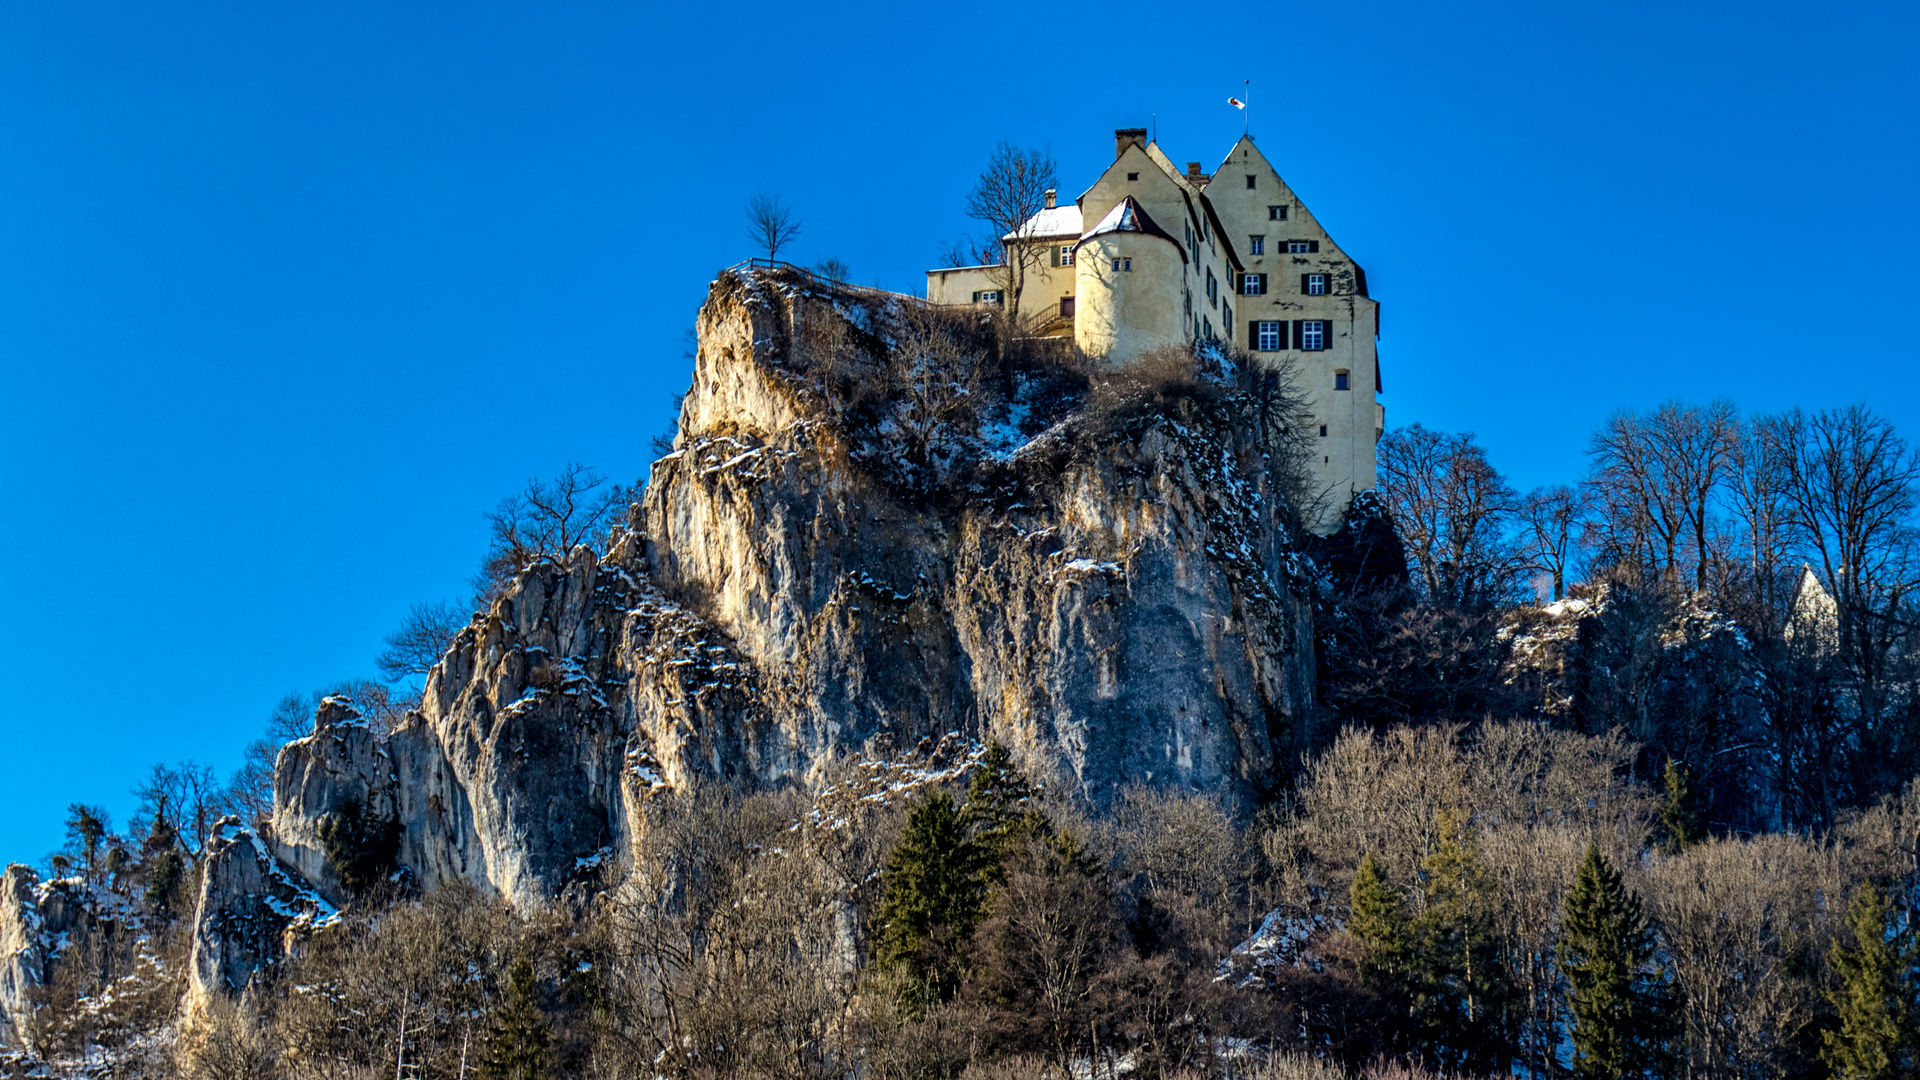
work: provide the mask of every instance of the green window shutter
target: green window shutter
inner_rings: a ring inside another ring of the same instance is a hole
[[[1061,264],[1060,251],[1058,245],[1049,245],[1052,267],[1059,267]]]

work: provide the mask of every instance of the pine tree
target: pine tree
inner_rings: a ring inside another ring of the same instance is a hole
[[[1013,763],[1009,751],[997,741],[990,741],[978,768],[970,782],[962,817],[970,836],[1003,856],[1008,846],[1022,839],[1045,837],[1052,832],[1050,821],[1037,810],[1037,793]]]
[[[1371,981],[1390,978],[1399,972],[1406,960],[1407,928],[1401,897],[1389,885],[1383,873],[1370,853],[1364,857],[1350,890],[1350,912],[1347,928],[1366,948],[1362,974]]]
[[[553,1038],[547,1017],[539,1005],[533,969],[529,961],[522,957],[510,966],[506,1000],[496,1014],[485,1040],[479,1074],[486,1080],[549,1080]]]
[[[883,893],[877,916],[876,961],[882,970],[902,974],[901,1005],[913,1015],[935,1003],[949,1000],[958,987],[962,971],[960,945],[984,917],[986,885],[996,861],[990,850],[971,837],[963,816],[945,792],[933,792],[914,806],[899,840],[889,854],[883,869]]]
[[[1412,945],[1406,967],[1421,1051],[1444,1070],[1474,1073],[1502,1073],[1511,1055],[1516,988],[1505,965],[1493,920],[1493,890],[1466,820],[1451,811],[1440,815],[1441,841],[1422,863],[1425,910],[1412,926]]]
[[[1670,757],[1663,772],[1664,797],[1658,812],[1658,819],[1663,835],[1662,850],[1669,854],[1676,854],[1701,840],[1705,833],[1698,798],[1692,787],[1688,770]]]
[[[1660,1075],[1667,1058],[1672,1010],[1664,982],[1651,962],[1656,946],[1639,898],[1625,888],[1621,874],[1590,844],[1567,902],[1558,957],[1569,986],[1567,995],[1574,1074],[1594,1080]]]
[[[1899,928],[1887,897],[1870,883],[1862,887],[1850,903],[1847,918],[1855,943],[1850,950],[1837,943],[1829,951],[1829,963],[1841,985],[1828,996],[1838,1015],[1838,1029],[1825,1032],[1822,1058],[1838,1080],[1870,1080],[1913,1075],[1916,1034],[1912,1004],[1914,989],[1911,973],[1916,955],[1910,930]]]

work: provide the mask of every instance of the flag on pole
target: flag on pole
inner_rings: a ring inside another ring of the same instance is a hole
[[[1229,104],[1239,109],[1245,109],[1247,104],[1235,97],[1228,97]]]

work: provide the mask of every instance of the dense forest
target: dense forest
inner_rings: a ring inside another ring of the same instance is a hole
[[[389,640],[374,677],[287,698],[230,780],[194,763],[156,767],[123,831],[89,805],[71,808],[70,844],[43,867],[67,922],[56,979],[36,991],[35,1048],[5,1059],[14,1074],[252,1077],[1040,1077],[1897,1076],[1920,1067],[1912,910],[1920,872],[1920,652],[1914,601],[1917,458],[1893,427],[1864,408],[1747,418],[1718,403],[1618,413],[1591,437],[1588,474],[1567,485],[1516,493],[1471,436],[1404,427],[1379,442],[1379,489],[1356,498],[1336,534],[1303,542],[1314,561],[1318,728],[1292,775],[1257,799],[1139,785],[1099,805],[1026,778],[1003,747],[954,737],[899,752],[848,756],[816,787],[661,786],[626,851],[537,912],[464,888],[412,889],[372,823],[334,820],[327,853],[354,898],[236,1001],[201,1001],[179,1022],[197,877],[218,821],[269,816],[277,748],[308,733],[321,700],[349,701],[376,734],[393,726],[458,626],[532,558],[602,541],[635,494],[582,467],[529,486],[489,515],[494,545],[471,602],[422,606]],[[1149,388],[1162,397],[1231,393],[1184,379]]]

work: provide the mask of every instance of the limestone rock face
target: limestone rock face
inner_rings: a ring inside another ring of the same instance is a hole
[[[751,772],[770,780],[880,739],[902,746],[951,730],[1005,741],[1031,771],[1097,802],[1125,781],[1254,792],[1273,782],[1295,751],[1311,701],[1311,638],[1300,565],[1262,485],[1262,462],[1245,412],[1226,394],[1173,395],[1132,409],[1065,408],[1061,419],[1024,431],[1020,420],[1041,410],[1033,376],[1006,372],[1001,401],[978,385],[969,391],[989,401],[943,485],[901,484],[864,432],[833,416],[822,325],[842,319],[901,350],[913,331],[911,314],[851,310],[846,297],[812,294],[804,281],[763,276],[719,281],[701,317],[702,346],[674,454],[655,464],[641,527],[652,575],[663,591],[715,626],[756,675],[755,703],[771,737],[748,746]]]
[[[48,953],[38,895],[40,882],[34,871],[25,865],[11,864],[0,878],[0,1025],[0,1041],[12,1049],[30,1049],[31,990],[46,983]]]
[[[585,547],[531,565],[456,638],[426,682],[422,707],[385,740],[375,740],[340,703],[323,706],[313,736],[288,746],[276,765],[272,853],[229,836],[208,879],[195,986],[237,988],[282,930],[263,903],[283,862],[333,900],[344,899],[324,831],[349,805],[397,824],[397,861],[424,890],[458,877],[525,907],[591,883],[603,862],[622,857],[652,791],[710,779],[742,784],[817,783],[829,761],[852,752],[885,759],[893,748],[999,739],[1041,780],[1099,805],[1126,782],[1252,795],[1274,786],[1303,745],[1314,668],[1306,570],[1271,498],[1246,402],[1223,380],[1188,374],[1165,385],[1100,397],[1083,376],[1041,356],[982,362],[982,328],[883,293],[823,291],[799,274],[723,275],[700,315],[700,351],[673,452],[655,464],[644,499],[599,555]]]
[[[189,979],[191,997],[202,1000],[214,994],[237,995],[247,987],[255,972],[278,961],[284,954],[289,938],[323,927],[338,916],[335,910],[311,887],[282,866],[259,838],[229,817],[216,828],[203,853],[203,877],[195,915]]]
[[[345,902],[347,892],[335,867],[328,860],[323,833],[332,828],[368,833],[396,819],[394,773],[389,755],[347,700],[330,696],[317,709],[314,734],[285,745],[276,758],[272,847],[274,854],[335,904]]]

